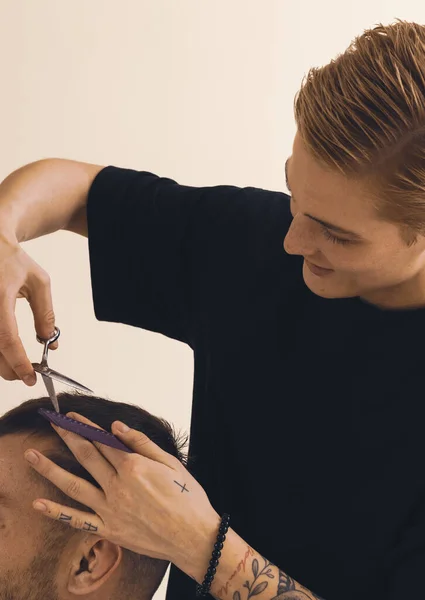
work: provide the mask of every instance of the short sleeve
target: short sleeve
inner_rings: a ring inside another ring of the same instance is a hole
[[[196,316],[243,291],[257,275],[273,268],[273,263],[282,259],[283,249],[282,244],[290,219],[288,197],[282,193],[253,188],[240,188],[233,186],[192,187],[179,184],[173,180],[147,172],[108,166],[97,174],[89,192],[87,204],[88,238],[93,300],[96,319],[124,323],[157,332],[192,345],[196,327]]]

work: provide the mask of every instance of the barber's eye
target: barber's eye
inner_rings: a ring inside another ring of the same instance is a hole
[[[332,243],[337,244],[345,245],[350,243],[352,241],[340,238],[332,234],[331,234],[329,230],[322,226],[322,232],[326,239],[330,240]]]

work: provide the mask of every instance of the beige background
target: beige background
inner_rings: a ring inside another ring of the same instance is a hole
[[[346,48],[354,36],[382,21],[386,25],[397,17],[425,24],[425,9],[418,0],[393,1],[358,0],[352,5],[341,1],[154,0],[0,0],[1,109],[0,178],[26,163],[50,156],[151,171],[192,186],[227,184],[285,190],[283,164],[291,150],[294,133],[293,98],[308,67],[323,65]],[[25,244],[25,250],[51,274],[57,323],[62,330],[60,349],[51,355],[51,365],[113,400],[135,402],[188,431],[189,426],[193,371],[192,352],[188,347],[160,335],[122,325],[97,322],[93,313],[86,239],[67,232],[61,232]],[[1,413],[27,399],[45,394],[41,381],[31,390],[21,383],[0,381]],[[41,346],[36,342],[31,313],[25,300],[16,304],[20,333],[32,361],[41,359]],[[165,598],[165,581],[156,598]]]

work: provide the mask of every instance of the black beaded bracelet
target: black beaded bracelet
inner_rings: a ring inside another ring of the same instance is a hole
[[[217,538],[207,572],[202,584],[198,584],[196,590],[196,597],[202,597],[207,595],[211,587],[217,568],[226,536],[229,527],[230,515],[225,512],[222,517]]]

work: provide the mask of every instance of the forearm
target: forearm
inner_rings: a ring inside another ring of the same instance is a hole
[[[64,229],[87,235],[87,225],[85,211],[88,193],[95,177],[103,166],[62,159],[45,159],[24,166],[10,174],[0,185],[0,223],[1,233],[6,236],[14,235],[19,243]]]
[[[253,549],[238,535],[230,528],[225,540],[218,567],[211,588],[210,594],[220,600],[248,600],[252,598],[260,600],[324,600],[297,582]],[[201,584],[207,570],[217,531],[215,527],[215,535],[211,534],[210,539],[202,546],[206,548],[200,560],[187,565],[183,569],[186,573]]]

